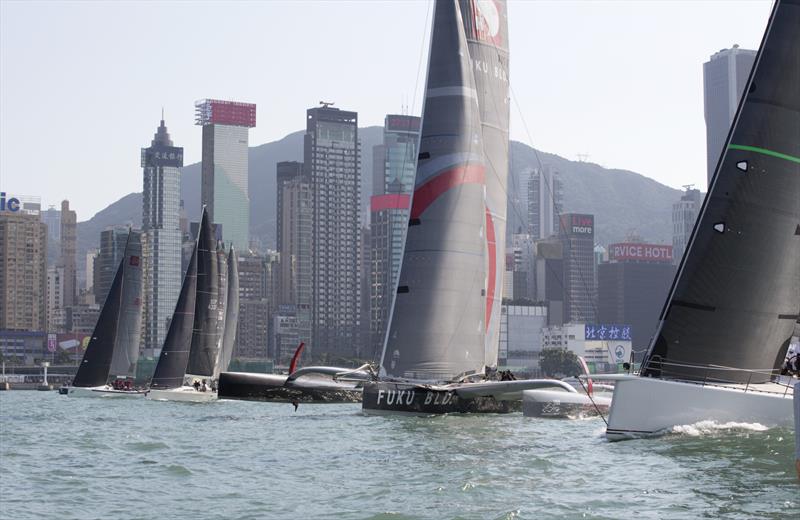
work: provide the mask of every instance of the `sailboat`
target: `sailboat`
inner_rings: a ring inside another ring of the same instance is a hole
[[[226,294],[219,346],[218,358],[213,379],[218,381],[221,372],[227,370],[231,360],[235,343],[238,322],[239,306],[239,286],[238,261],[232,245],[225,261],[226,266],[225,289]],[[223,250],[222,258],[225,258]]]
[[[138,358],[142,315],[142,247],[139,232],[129,230],[123,257],[117,269],[114,279],[75,377],[64,393],[70,396],[106,396],[121,397],[141,396],[144,391],[135,389],[132,384],[135,374],[135,369]],[[113,384],[109,384],[109,377],[114,379]]]
[[[750,76],[688,246],[660,316],[659,326],[638,375],[617,375],[606,435],[611,440],[659,434],[674,426],[709,420],[724,422],[756,422],[766,426],[792,425],[792,387],[777,378],[800,311],[800,0],[776,0]]]
[[[214,234],[207,211],[204,206],[196,243],[171,323],[146,398],[153,400],[204,402],[216,399],[216,393],[212,389],[212,382],[218,358],[220,331],[225,309],[220,312],[218,261],[218,254]]]
[[[553,379],[501,381],[491,377],[496,368],[503,269],[508,169],[508,65],[507,13],[504,1],[439,0],[435,4],[425,101],[416,177],[401,269],[377,378],[364,384],[362,407],[366,413],[436,414],[454,412],[508,412],[520,410],[523,389],[562,388],[574,391],[570,385]]]

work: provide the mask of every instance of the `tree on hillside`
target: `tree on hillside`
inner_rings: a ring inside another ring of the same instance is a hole
[[[540,358],[540,364],[542,372],[547,376],[552,377],[562,377],[578,375],[582,372],[579,361],[575,353],[569,350],[560,348],[545,348],[541,351]]]

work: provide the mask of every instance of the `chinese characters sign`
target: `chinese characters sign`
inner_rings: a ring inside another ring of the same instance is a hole
[[[616,340],[631,341],[631,326],[623,324],[585,324],[585,340],[607,340],[611,341]]]

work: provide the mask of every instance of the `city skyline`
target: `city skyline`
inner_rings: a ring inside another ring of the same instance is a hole
[[[214,4],[157,4],[141,6],[51,3],[45,11],[32,4],[2,3],[0,110],[4,113],[0,135],[0,169],[5,192],[42,194],[44,207],[69,198],[83,222],[117,198],[140,190],[136,156],[129,151],[141,147],[163,105],[173,134],[186,148],[186,165],[200,161],[201,133],[193,125],[193,102],[208,95],[259,103],[260,126],[252,131],[251,142],[258,145],[302,129],[299,113],[322,99],[359,112],[362,126],[379,125],[386,113],[408,112],[419,116],[424,77],[429,7],[426,2],[344,3],[313,3],[315,16],[308,17],[308,3],[228,4],[222,11]],[[512,139],[574,160],[579,153],[604,166],[633,170],[674,188],[690,182],[704,188],[706,163],[703,114],[702,63],[720,49],[737,44],[744,48],[757,48],[771,2],[649,3],[645,4],[512,2],[510,6],[512,117]],[[236,36],[230,49],[196,38],[197,28],[216,22],[221,17],[220,32]],[[153,56],[176,56],[155,59],[156,69],[168,85],[153,89],[141,67],[153,68]],[[683,151],[680,171],[659,158],[665,146]],[[85,135],[93,135],[92,153],[69,153],[80,148]],[[138,22],[147,23],[158,37],[142,41]],[[319,52],[318,41],[336,41],[336,51]],[[51,36],[40,41],[29,36],[32,26]],[[278,18],[282,21],[264,32],[260,24]],[[353,31],[345,35],[336,29],[346,20]],[[114,41],[108,49],[98,49],[97,40]],[[314,77],[331,77],[324,86],[313,82]],[[197,74],[211,63],[213,74]],[[680,41],[673,38],[674,28],[681,27]],[[277,74],[294,82],[273,81]],[[28,160],[36,152],[40,161]]]

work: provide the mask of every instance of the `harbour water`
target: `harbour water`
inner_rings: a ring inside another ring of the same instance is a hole
[[[197,404],[129,400],[68,398],[56,392],[0,392],[0,518],[108,519],[169,518],[194,519],[332,518],[353,519],[694,518],[800,518],[800,491],[793,463],[793,431],[786,429],[766,429],[757,425],[691,424],[661,438],[610,443],[603,439],[601,418],[570,421],[527,419],[518,414],[432,417],[428,418],[363,416],[358,405],[301,405],[295,413],[291,405],[232,401]]]

